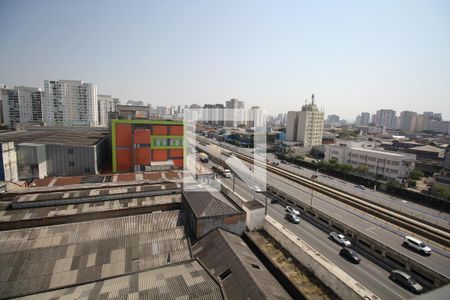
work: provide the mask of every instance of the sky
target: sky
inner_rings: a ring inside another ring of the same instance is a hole
[[[444,119],[450,120],[450,1],[413,1],[299,1],[88,1],[0,0],[0,82],[9,86],[20,85],[42,87],[44,80],[75,79],[97,84],[99,94],[109,94],[120,98],[123,104],[130,99],[158,105],[222,103],[231,98],[237,98],[246,102],[247,107],[258,105],[273,114],[296,110],[314,93],[317,105],[325,110],[325,115],[334,114],[351,121],[362,111],[373,113],[378,109],[391,108],[399,112],[405,110],[442,112]]]

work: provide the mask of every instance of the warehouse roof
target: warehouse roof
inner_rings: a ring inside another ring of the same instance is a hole
[[[184,198],[194,213],[196,217],[201,217],[218,216],[238,214],[243,212],[238,208],[222,194],[220,192],[198,191],[189,191],[185,190],[182,192]]]
[[[291,298],[277,280],[271,274],[240,237],[236,235],[221,229],[216,229],[205,236],[196,243],[192,248],[192,253],[222,284],[225,296],[229,299],[291,299]]]
[[[413,151],[429,152],[438,153],[445,153],[445,149],[443,149],[429,145],[423,145],[425,146],[420,146],[411,148],[408,150]]]
[[[0,231],[0,259],[2,283],[0,287],[0,299],[21,296],[74,285],[84,284],[96,280],[101,280],[116,276],[124,275],[131,272],[151,269],[191,259],[188,241],[185,232],[182,213],[178,211],[170,211],[116,218],[60,225],[5,231]]]
[[[9,229],[14,229],[55,224],[60,224],[78,222],[111,217],[111,213],[115,216],[122,216],[135,214],[138,208],[140,212],[150,212],[156,210],[161,210],[161,207],[181,208],[181,194],[175,194],[173,195],[165,195],[124,199],[77,204],[67,204],[63,205],[20,209],[16,209],[0,210],[0,230]]]
[[[224,299],[219,285],[201,265],[197,260],[191,260],[182,263],[142,272],[138,272],[133,274],[77,286],[29,296],[20,299],[110,299],[209,299],[213,300],[218,299]]]
[[[13,131],[0,134],[0,142],[8,142],[23,143],[46,144],[68,145],[79,146],[88,146],[95,145],[104,138],[108,136],[108,130],[103,130],[86,128],[72,129],[68,129],[52,128],[52,130],[40,130],[36,129],[24,131]]]

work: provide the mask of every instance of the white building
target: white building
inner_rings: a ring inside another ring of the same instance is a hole
[[[99,126],[97,89],[97,85],[75,80],[62,80],[54,81],[44,80],[45,92],[45,99],[43,107],[44,122],[50,126],[86,126],[95,127]]]
[[[440,121],[433,119],[429,119],[431,120],[428,120],[426,128],[431,131],[440,133],[449,134],[450,134],[450,121]]]
[[[15,149],[13,142],[1,142],[0,145],[0,181],[11,181],[15,182],[18,181],[17,155]]]
[[[288,114],[286,132],[286,139],[289,141],[297,141],[301,143],[305,146],[311,147],[317,145],[321,145],[322,141],[324,122],[324,112],[319,110],[314,102],[314,94],[310,105],[306,102],[301,111],[289,111]]]
[[[226,108],[225,112],[225,116],[224,116],[227,121],[225,122],[225,126],[230,127],[237,127],[237,125],[245,123],[246,119],[245,111],[243,110],[245,107],[245,103],[244,101],[240,101],[237,99],[233,98],[228,101],[226,101],[225,108]]]
[[[15,129],[17,123],[43,123],[42,110],[42,103],[44,99],[44,93],[39,88],[19,86],[12,89],[1,89],[1,96],[0,94],[3,114],[3,123],[11,129]]]
[[[98,103],[98,126],[103,127],[108,127],[109,123],[108,113],[112,112],[117,112],[117,106],[119,103],[119,99],[115,98],[110,95],[99,95],[101,94],[97,95]]]
[[[395,129],[396,125],[396,113],[394,110],[390,109],[382,109],[377,111],[374,117],[374,121],[375,125],[384,127],[387,129]]]
[[[398,128],[401,130],[409,132],[415,131],[416,124],[417,114],[416,112],[408,111],[404,111],[400,113],[399,121],[399,125]]]
[[[365,171],[367,176],[378,177],[378,176],[389,179],[400,179],[407,178],[412,170],[414,170],[416,155],[411,154],[391,152],[365,147],[354,147],[353,145],[339,144],[334,145],[326,145],[324,161],[335,161],[341,164],[349,164],[355,168],[362,167]]]

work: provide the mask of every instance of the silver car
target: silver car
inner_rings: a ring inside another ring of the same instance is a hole
[[[335,241],[339,244],[344,247],[349,247],[351,246],[351,242],[342,234],[339,234],[335,232],[330,232],[329,237]]]

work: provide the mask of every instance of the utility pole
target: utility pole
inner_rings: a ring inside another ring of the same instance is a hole
[[[233,173],[233,194],[235,191],[235,183],[236,173]]]

